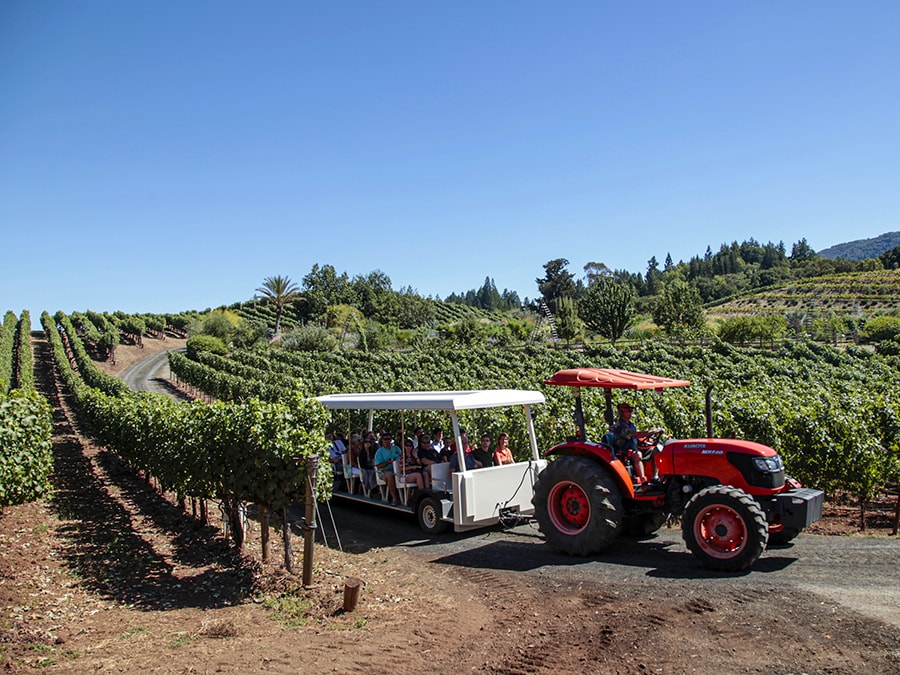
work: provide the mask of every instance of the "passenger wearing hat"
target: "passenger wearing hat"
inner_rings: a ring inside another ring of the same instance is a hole
[[[609,430],[613,438],[612,443],[613,447],[617,453],[621,453],[620,459],[624,459],[631,455],[636,482],[642,483],[646,481],[646,474],[644,469],[642,457],[638,449],[638,439],[643,438],[647,432],[639,432],[631,420],[633,407],[630,403],[624,401],[617,404],[618,418]]]

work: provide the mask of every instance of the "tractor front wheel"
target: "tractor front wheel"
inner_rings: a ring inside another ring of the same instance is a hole
[[[730,486],[716,485],[701,490],[688,502],[683,515],[683,537],[689,550],[697,557],[703,566],[709,569],[735,572],[749,568],[762,554],[767,544],[768,528],[764,513],[753,498],[741,490]]]
[[[590,555],[602,552],[612,543],[622,526],[623,514],[621,494],[612,476],[597,460],[575,456],[562,456],[550,462],[539,476],[535,487],[532,502],[535,508],[535,516],[541,531],[550,545],[562,552],[571,555]]]

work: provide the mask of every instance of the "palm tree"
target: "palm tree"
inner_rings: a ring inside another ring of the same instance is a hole
[[[285,304],[292,300],[298,295],[300,290],[298,286],[291,281],[289,277],[284,277],[280,276],[267,277],[261,287],[255,290],[261,294],[263,298],[273,302],[276,308],[275,335],[279,334],[281,318]]]

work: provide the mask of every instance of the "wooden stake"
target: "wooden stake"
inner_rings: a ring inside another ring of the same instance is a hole
[[[351,612],[356,609],[359,597],[361,586],[361,580],[357,578],[349,578],[345,580],[344,588],[343,607],[343,612]]]
[[[319,456],[313,454],[306,458],[307,480],[305,494],[304,544],[302,584],[309,587],[312,583],[314,538],[316,525],[315,518],[315,491]]]
[[[285,567],[288,573],[294,574],[293,551],[290,527],[290,523],[288,517],[288,508],[286,505],[282,510],[282,528],[284,547],[284,555]],[[306,554],[304,548],[304,559]]]
[[[268,562],[270,556],[269,529],[269,510],[267,506],[260,505],[259,509],[261,534],[262,558],[263,562]]]

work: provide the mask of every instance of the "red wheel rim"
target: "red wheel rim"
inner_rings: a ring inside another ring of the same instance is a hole
[[[591,508],[587,493],[577,483],[565,482],[560,482],[553,487],[548,498],[549,514],[551,521],[557,530],[572,535],[577,534],[585,528],[590,519]]]
[[[694,522],[693,529],[694,536],[700,547],[706,554],[714,558],[725,559],[731,558],[739,554],[744,548],[747,542],[748,532],[745,521],[738,512],[727,506],[720,504],[716,504],[707,507],[699,513]]]

